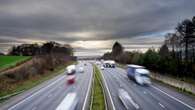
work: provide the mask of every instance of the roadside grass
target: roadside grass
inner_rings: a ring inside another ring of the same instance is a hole
[[[105,101],[103,89],[101,84],[102,80],[100,74],[101,74],[98,68],[96,68],[98,67],[94,65],[94,70],[95,76],[93,85],[92,90],[92,99],[91,110],[105,110],[106,106],[105,108]]]
[[[31,56],[0,56],[0,71],[13,67],[26,61],[32,58]]]
[[[0,91],[0,103],[1,103],[6,100],[13,96],[23,92],[32,88],[44,82],[45,81],[46,81],[62,73],[64,73],[65,69],[65,67],[71,64],[77,63],[73,61],[69,61],[71,62],[68,62],[64,65],[58,66],[58,67],[53,70],[55,71],[47,71],[49,72],[42,75],[37,75],[26,80],[22,81],[18,83],[13,84],[11,87],[12,88],[4,91]]]
[[[126,64],[116,63],[116,66],[120,68],[125,68],[126,66]]]
[[[152,82],[155,82],[162,86],[164,86],[168,88],[179,92],[180,93],[190,96],[194,98],[195,98],[195,94],[185,89],[173,86],[162,81],[152,78]]]
[[[179,77],[171,75],[166,74],[163,76],[166,76],[174,79],[188,83],[195,85],[195,79],[194,79],[191,77]]]

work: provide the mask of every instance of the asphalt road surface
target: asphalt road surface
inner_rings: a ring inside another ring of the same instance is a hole
[[[118,94],[118,90],[121,88],[127,91],[132,100],[131,101],[131,105],[130,110],[136,110],[135,103],[139,108],[136,109],[143,110],[195,110],[195,101],[193,98],[180,93],[172,89],[163,86],[159,84],[154,82],[149,86],[141,86],[137,84],[133,81],[128,78],[124,69],[118,68],[107,68],[101,71],[104,79],[105,79],[107,87],[108,87],[115,110],[126,110],[125,106],[119,98]],[[83,63],[78,63],[77,68],[83,65],[84,69],[84,73],[76,73],[76,83],[72,85],[67,85],[66,79],[67,75],[66,74],[62,74],[36,87],[25,92],[10,99],[4,103],[0,105],[0,110],[55,110],[63,100],[68,93],[72,92],[76,92],[78,96],[79,100],[78,106],[77,106],[76,110],[84,110],[88,103],[87,97],[89,96],[89,91],[92,79],[93,71],[93,67],[89,62],[85,67]]]
[[[130,110],[137,110],[135,109],[144,110],[194,110],[195,108],[195,100],[192,98],[188,96],[181,94],[174,90],[153,82],[153,84],[149,86],[141,86],[137,84],[133,81],[128,78],[124,69],[118,68],[106,68],[103,70],[101,70],[111,95],[111,99],[113,103],[115,110],[125,110],[127,109],[119,98],[118,92],[119,88],[121,88],[128,92],[128,93],[132,100],[131,101],[131,105]],[[137,108],[135,104],[139,106]]]
[[[83,110],[87,103],[87,99],[86,99],[88,95],[90,86],[92,80],[93,68],[91,64],[87,63],[87,67],[86,65],[85,67],[83,63],[80,63],[76,66],[78,67],[83,66],[84,68],[84,73],[76,73],[76,83],[72,85],[68,85],[66,81],[67,74],[62,74],[52,79],[47,82],[42,84],[37,87],[36,87],[10,99],[6,102],[4,103],[0,106],[0,110],[55,110],[59,105],[68,93],[72,92],[76,92],[78,96],[79,101],[76,109],[79,110]]]

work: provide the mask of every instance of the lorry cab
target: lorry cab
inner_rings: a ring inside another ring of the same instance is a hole
[[[71,75],[76,73],[76,66],[74,65],[70,65],[66,68],[67,74],[67,75]]]
[[[135,80],[138,84],[142,85],[146,84],[147,85],[151,84],[150,77],[149,78],[150,73],[149,70],[145,69],[145,67],[137,65],[128,65],[127,68],[127,73],[128,77]]]

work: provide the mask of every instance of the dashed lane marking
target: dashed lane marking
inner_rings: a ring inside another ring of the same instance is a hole
[[[158,104],[163,108],[165,108],[165,106],[159,102]]]

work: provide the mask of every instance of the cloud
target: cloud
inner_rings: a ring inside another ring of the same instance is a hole
[[[93,46],[93,47],[102,48],[100,49],[107,48],[111,45],[102,45],[106,41],[110,43],[118,40],[127,47],[127,45],[136,45],[145,44],[150,45],[157,44],[161,44],[163,39],[162,38],[163,35],[158,35],[165,32],[173,30],[177,23],[183,20],[183,19],[192,17],[195,13],[194,14],[195,6],[195,0],[149,0],[145,1],[141,0],[74,0],[19,0],[15,1],[11,0],[0,0],[0,43],[8,43],[10,42],[15,43],[21,43],[26,42],[54,40],[60,42],[74,44],[75,47],[81,46],[80,43],[86,41],[86,45],[90,45],[91,42],[103,42]],[[85,50],[88,47],[90,50],[90,46],[84,46]]]

